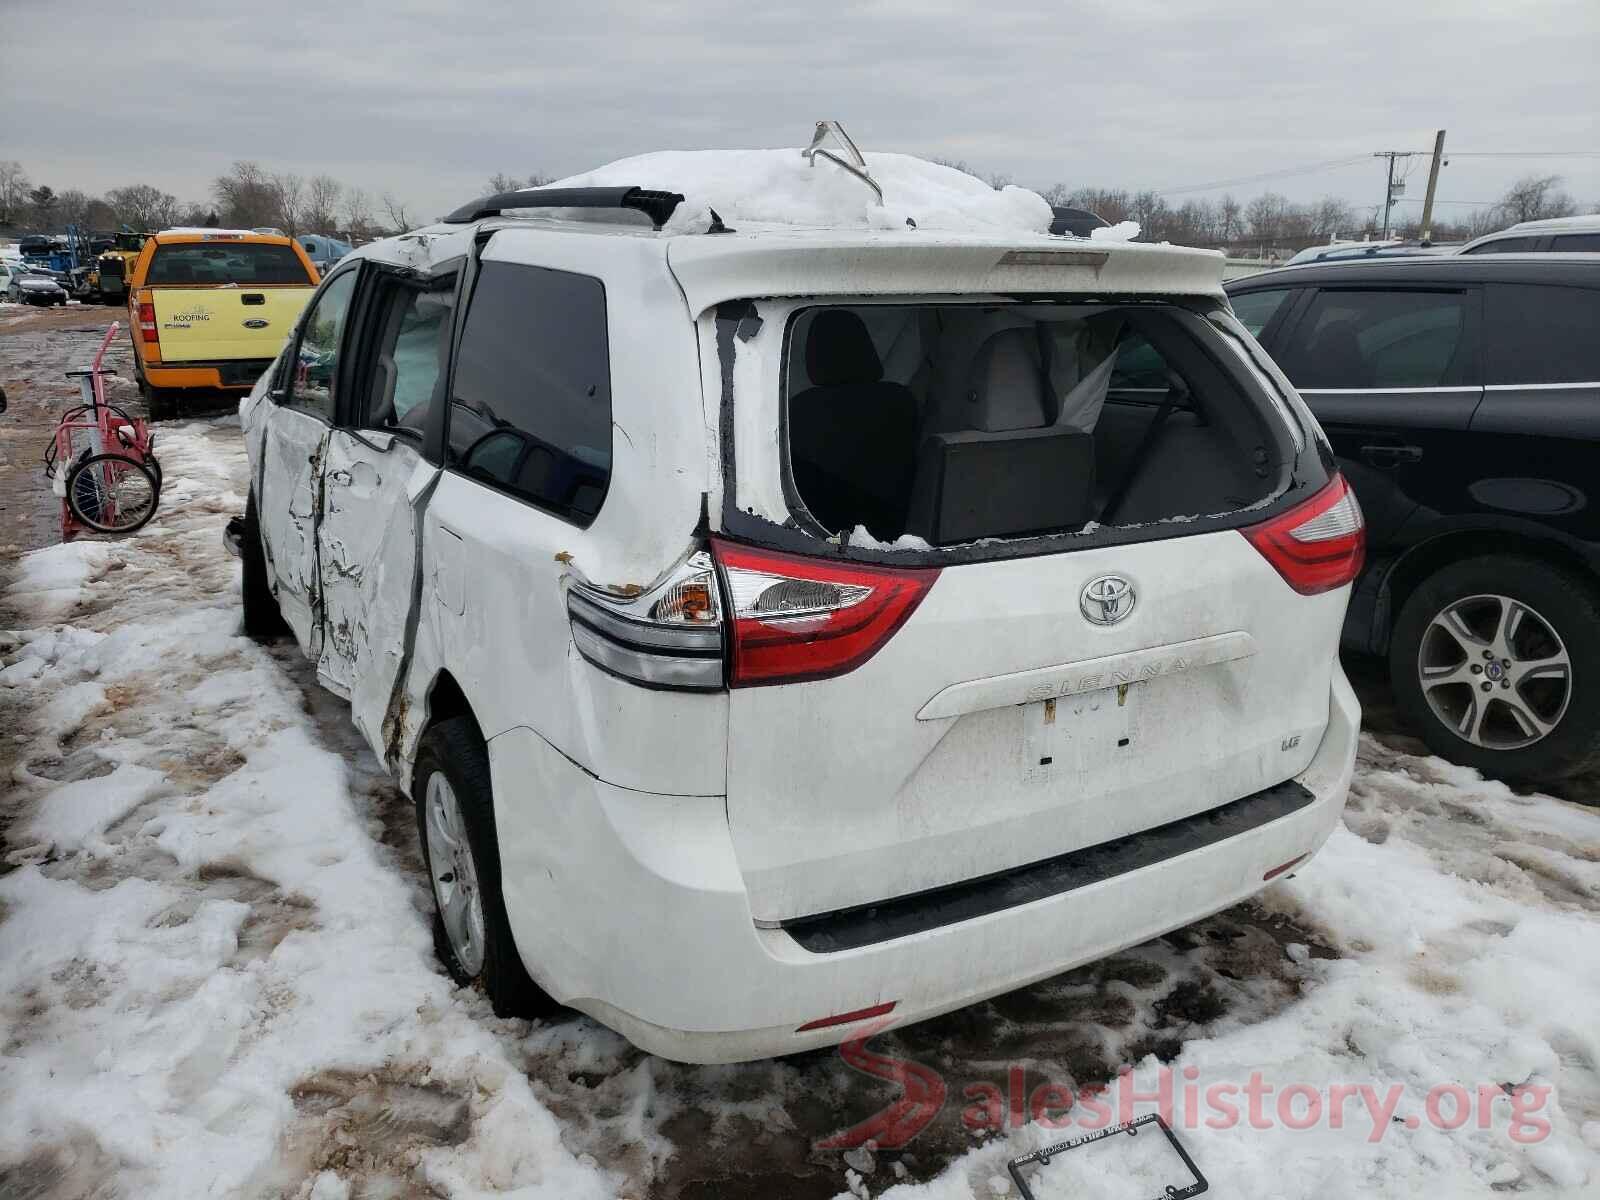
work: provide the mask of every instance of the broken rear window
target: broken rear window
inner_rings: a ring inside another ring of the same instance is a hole
[[[1094,525],[1132,525],[1191,515],[1217,515],[1248,507],[1270,496],[1294,447],[1272,401],[1245,377],[1217,331],[1188,310],[1169,304],[1012,303],[989,305],[867,305],[808,308],[795,314],[789,328],[785,391],[789,476],[803,514],[827,533],[891,542],[908,535],[934,546],[1079,531]]]

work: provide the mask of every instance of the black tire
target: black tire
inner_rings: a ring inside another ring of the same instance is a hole
[[[175,389],[158,388],[141,379],[139,386],[150,422],[176,419],[179,415],[179,394]]]
[[[1423,581],[1402,605],[1390,640],[1390,675],[1397,704],[1434,753],[1500,779],[1531,782],[1557,780],[1600,764],[1600,597],[1588,580],[1538,559],[1496,553],[1448,565]],[[1436,618],[1453,609],[1471,615],[1477,605],[1487,630],[1500,610],[1491,603],[1499,597],[1525,609],[1518,637],[1533,640],[1527,651],[1498,661],[1513,663],[1507,680],[1490,680],[1488,673],[1502,674],[1492,654],[1475,647],[1463,664],[1484,668],[1467,683],[1430,687],[1434,700],[1430,701],[1419,675],[1426,636],[1430,655],[1451,634],[1431,628]],[[1495,699],[1521,698],[1516,706],[1554,724],[1525,746],[1513,742],[1522,725],[1510,708],[1487,709]],[[1531,685],[1538,690],[1530,693],[1516,675],[1517,663],[1564,654],[1568,663],[1564,679],[1555,671]],[[1459,711],[1461,723],[1473,724],[1467,698],[1489,711],[1476,743],[1445,718]],[[1501,746],[1478,744],[1504,730]]]
[[[282,616],[280,607],[271,589],[253,494],[247,502],[244,534],[240,548],[242,570],[241,591],[244,634],[258,641],[267,642],[275,640],[288,633],[290,629]]]
[[[528,975],[511,933],[500,886],[501,875],[487,750],[475,722],[469,717],[455,717],[431,725],[420,741],[413,780],[418,835],[435,902],[433,929],[436,952],[452,978],[461,986],[481,985],[498,1017],[533,1017],[554,1013],[560,1008]],[[465,825],[466,839],[477,881],[484,926],[482,965],[475,973],[466,970],[451,943],[441,909],[429,844],[427,805],[430,778],[439,772],[453,791]]]
[[[76,520],[95,531],[110,534],[124,534],[133,532],[147,524],[157,511],[161,486],[159,475],[144,463],[117,453],[86,454],[71,468],[66,480],[66,496],[69,509]],[[133,486],[132,493],[137,499],[136,505],[111,509],[102,493],[101,482],[94,473],[98,471],[109,471]]]

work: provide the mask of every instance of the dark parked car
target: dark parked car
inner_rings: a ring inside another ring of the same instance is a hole
[[[1397,701],[1435,752],[1500,777],[1522,779],[1558,778],[1600,761],[1600,507],[1600,413],[1600,255],[1539,254],[1405,258],[1297,267],[1251,276],[1226,286],[1239,320],[1261,341],[1318,417],[1366,513],[1370,557],[1350,604],[1345,633],[1346,648],[1387,655]]]

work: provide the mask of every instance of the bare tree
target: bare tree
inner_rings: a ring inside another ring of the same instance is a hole
[[[524,186],[519,178],[503,172],[497,172],[490,177],[485,186],[486,194],[491,195],[518,190]]]
[[[155,231],[176,224],[180,215],[180,206],[176,197],[149,184],[135,184],[112,190],[105,199],[116,214],[116,220],[137,232]],[[201,210],[199,220],[204,220],[205,211]]]
[[[56,195],[55,210],[58,223],[63,226],[74,225],[85,231],[91,227],[89,219],[91,208],[97,203],[97,199],[78,189],[68,189]]]
[[[527,177],[526,186],[530,188],[542,187],[550,183],[554,182],[554,177],[536,169]]]
[[[19,221],[32,183],[21,163],[15,160],[0,161],[0,225],[10,225]]]
[[[1571,215],[1576,212],[1576,205],[1571,196],[1560,188],[1564,178],[1558,175],[1540,177],[1530,176],[1519,180],[1502,196],[1497,210],[1502,220],[1508,224],[1524,221]]]
[[[385,191],[381,197],[381,201],[391,227],[394,232],[404,232],[412,227],[412,221],[405,205],[401,202],[390,192]]]
[[[275,181],[260,165],[252,161],[243,160],[234,162],[229,173],[216,179],[212,189],[219,206],[221,222],[232,227],[249,228],[270,225],[280,217],[280,200]]]
[[[1334,196],[1325,196],[1312,207],[1309,214],[1310,232],[1320,240],[1328,240],[1341,236],[1347,236],[1354,232],[1357,222],[1355,211],[1347,201]]]
[[[39,227],[48,227],[54,223],[57,199],[54,190],[47,185],[41,185],[32,189],[28,194],[32,223]]]
[[[311,178],[308,185],[303,217],[305,227],[312,232],[325,232],[333,230],[337,224],[339,203],[342,197],[343,187],[337,180],[326,174],[320,174]]]
[[[373,217],[370,197],[366,191],[360,188],[351,188],[344,196],[344,215],[349,233],[358,240],[370,237],[373,227]]]
[[[296,236],[302,229],[304,182],[300,175],[290,172],[274,175],[272,182],[277,201],[277,224],[290,236]]]

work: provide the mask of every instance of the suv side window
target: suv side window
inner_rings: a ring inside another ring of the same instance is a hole
[[[1471,254],[1520,253],[1536,250],[1539,238],[1531,236],[1498,239],[1485,243],[1465,252]]]
[[[380,300],[381,315],[376,358],[361,424],[366,428],[388,430],[419,439],[427,429],[448,351],[456,279],[455,275],[421,284],[395,282],[387,286]]]
[[[1486,299],[1486,322],[1489,335],[1487,383],[1506,385],[1546,383],[1592,383],[1600,381],[1600,341],[1595,336],[1600,327],[1600,290],[1556,285],[1489,284]]]
[[[1388,389],[1448,386],[1469,381],[1470,348],[1464,341],[1470,295],[1464,292],[1372,291],[1323,290],[1317,294],[1280,357],[1286,373],[1298,389]]]
[[[351,269],[332,281],[304,316],[295,348],[291,379],[283,401],[285,406],[313,413],[332,423],[335,414],[337,378],[343,336],[360,270]]]
[[[1600,252],[1600,233],[1559,234],[1553,238],[1551,250],[1557,252]]]
[[[532,503],[585,528],[597,515],[608,485],[611,465],[612,423],[605,291],[599,279],[560,271],[491,261],[481,264],[455,361],[447,440],[448,464],[466,475]]]

